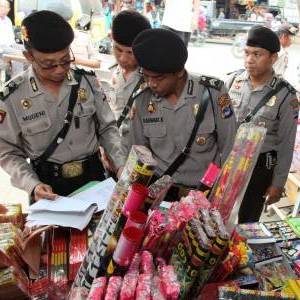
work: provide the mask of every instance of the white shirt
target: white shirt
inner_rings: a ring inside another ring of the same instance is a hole
[[[286,49],[285,48],[281,48],[280,52],[278,54],[278,58],[275,63],[274,62],[273,68],[276,74],[282,77],[284,74],[288,66],[288,53]]]
[[[4,18],[0,18],[0,45],[11,46],[15,44],[14,34],[13,27],[11,20],[6,16]]]
[[[163,17],[162,24],[171,28],[178,31],[189,32],[193,31],[192,30],[193,12],[193,0],[166,0],[165,5],[165,9]]]

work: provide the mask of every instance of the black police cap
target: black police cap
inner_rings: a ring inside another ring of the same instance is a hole
[[[138,35],[134,41],[132,46],[133,52],[138,62],[139,66],[151,71],[159,73],[171,73],[179,71],[183,69],[188,56],[187,49],[180,37],[173,32],[169,30],[163,29],[147,29],[142,32]]]
[[[280,42],[278,37],[275,32],[268,28],[263,26],[255,25],[257,26],[254,26],[249,30],[246,45],[249,46],[262,48],[267,50],[271,52],[271,53],[275,53],[280,51]]]
[[[46,10],[36,12],[32,13],[23,20],[21,26],[22,34],[25,47],[33,48],[41,52],[47,53],[51,53],[59,51],[64,49],[68,47],[72,42],[74,38],[74,34],[73,30],[68,22],[61,16],[54,12]]]
[[[143,30],[151,28],[150,21],[138,12],[131,10],[125,10],[117,14],[113,20],[112,25],[112,36],[115,41],[120,44],[131,48],[134,38]]]

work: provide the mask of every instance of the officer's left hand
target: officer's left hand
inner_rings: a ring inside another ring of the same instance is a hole
[[[265,195],[266,200],[265,204],[268,205],[270,205],[279,201],[282,196],[283,191],[284,193],[284,188],[280,188],[272,186],[270,186],[267,190],[266,194]]]

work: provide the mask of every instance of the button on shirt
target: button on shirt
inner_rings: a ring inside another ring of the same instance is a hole
[[[77,83],[73,76],[73,70],[62,84],[59,95],[57,98],[45,90],[30,67],[30,68],[17,78],[14,82],[21,82],[16,90],[0,103],[0,110],[6,113],[0,124],[0,164],[11,176],[12,182],[16,187],[26,190],[29,194],[40,181],[30,165],[26,162],[26,158],[35,159],[44,153],[47,147],[64,125],[64,120],[68,107],[69,99],[72,86]],[[86,100],[82,101],[78,98],[73,111],[73,118],[72,123],[64,141],[60,143],[48,160],[60,164],[70,161],[81,160],[98,151],[99,143],[103,146],[114,162],[117,168],[124,165],[125,158],[120,145],[120,138],[114,117],[102,91],[97,85],[96,77],[86,75],[93,88],[93,92],[85,77],[82,77],[80,87],[86,91]],[[94,116],[95,113],[99,121],[99,142],[96,135]],[[75,117],[79,122],[75,127]]]
[[[194,126],[197,109],[201,103],[202,97],[204,90],[204,85],[199,83],[199,78],[189,74],[187,81],[183,91],[175,107],[165,98],[155,96],[149,90],[140,95],[136,100],[136,114],[134,118],[131,122],[130,137],[131,144],[144,145],[151,149],[154,157],[158,162],[158,167],[157,172],[160,176],[171,164],[180,153],[186,145]],[[235,117],[232,115],[227,118],[223,118],[221,109],[217,102],[219,96],[226,94],[226,90],[224,86],[219,90],[211,88],[212,100],[208,100],[208,105],[203,120],[200,124],[189,154],[183,163],[172,176],[176,183],[188,186],[196,186],[210,163],[214,162],[220,165],[223,163],[231,150],[233,144],[235,133]]]
[[[284,87],[263,106],[255,115],[251,122],[267,128],[267,134],[260,153],[267,152],[273,150],[277,151],[277,164],[274,171],[274,176],[272,185],[278,187],[283,187],[286,181],[292,158],[297,125],[296,120],[298,113],[298,106],[295,92],[290,88]],[[238,123],[241,123],[250,112],[251,112],[267,93],[274,89],[281,79],[274,74],[272,79],[266,84],[253,89],[251,83],[248,72],[246,71],[236,77],[232,84],[229,92],[235,112]],[[232,78],[227,81],[232,82]]]

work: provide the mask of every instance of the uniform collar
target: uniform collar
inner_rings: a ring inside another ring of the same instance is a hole
[[[32,98],[37,96],[43,93],[42,89],[41,84],[34,72],[34,71],[31,65],[28,69],[28,82],[30,97]]]
[[[117,75],[122,78],[122,83],[124,88],[125,87],[133,83],[134,82],[138,81],[142,75],[139,72],[139,68],[138,68],[132,72],[131,73],[126,81],[125,80],[121,69],[120,66],[118,66],[116,72]]]
[[[76,85],[78,83],[74,76],[74,74],[75,70],[71,69],[70,69],[66,76],[66,77],[63,83],[65,83],[67,85]]]
[[[276,75],[274,71],[273,71],[271,79],[263,85],[263,89],[264,87],[268,87],[270,89],[275,89],[280,80],[280,78]],[[242,81],[248,81],[250,85],[251,82],[249,73],[246,71],[244,71],[244,72],[236,77],[236,80],[237,82]]]

